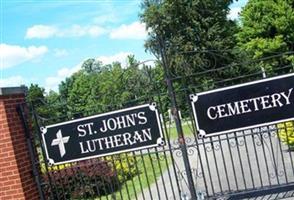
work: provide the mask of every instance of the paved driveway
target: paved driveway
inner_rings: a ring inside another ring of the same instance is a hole
[[[293,161],[294,157],[294,153],[289,151],[287,145],[282,144],[277,138],[275,133],[269,137],[269,134],[258,134],[245,136],[241,135],[237,135],[237,141],[235,135],[215,137],[211,139],[200,140],[199,148],[196,147],[194,138],[187,141],[190,164],[192,168],[195,185],[198,192],[204,192],[210,196],[222,192],[242,190],[250,190],[250,189],[294,182]],[[177,191],[181,190],[182,196],[190,196],[187,187],[187,183],[183,160],[180,151],[177,150],[172,153],[174,160],[176,171],[178,175],[179,184],[177,186],[172,164],[162,177],[158,178],[157,184],[153,184],[150,189],[145,189],[144,196],[141,194],[138,199],[148,199],[164,200],[181,199]],[[287,196],[292,196],[291,191],[286,194],[285,193],[257,198],[254,199],[280,199]],[[201,163],[203,167],[203,172],[201,169]],[[178,145],[172,145],[174,148]]]

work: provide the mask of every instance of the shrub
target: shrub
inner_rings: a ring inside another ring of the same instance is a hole
[[[81,197],[86,198],[108,194],[116,190],[118,186],[117,181],[117,175],[109,165],[107,161],[96,159],[90,159],[92,160],[82,161],[78,162],[66,167],[56,170],[51,169],[44,178],[46,182],[49,182],[49,176],[52,184],[52,188],[50,188],[48,184],[45,188],[48,198],[51,192],[55,199],[57,195],[59,199],[66,199],[79,198]]]
[[[52,184],[52,189],[47,183],[45,187],[46,196],[55,195],[54,198],[65,199],[71,199],[96,197],[106,195],[116,191],[121,185],[125,181],[131,178],[137,174],[134,158],[127,154],[120,154],[122,155],[109,156],[104,159],[106,160],[98,159],[92,159],[84,161],[80,161],[75,163],[56,166],[50,167],[48,169],[49,172],[45,173],[45,167],[42,171],[44,178],[45,182],[49,183],[49,176]]]
[[[294,150],[294,121],[288,121],[290,122],[281,123],[277,125],[278,129],[278,135],[281,141],[289,146],[291,150]]]
[[[110,163],[111,162],[115,165],[115,169],[119,182],[121,182],[121,183],[131,178],[137,174],[135,163],[135,159],[131,156],[128,154],[123,154],[119,155],[115,155],[112,159],[111,157],[107,157],[107,161],[108,159]]]

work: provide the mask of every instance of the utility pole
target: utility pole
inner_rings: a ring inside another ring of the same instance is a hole
[[[187,176],[189,188],[192,200],[197,200],[196,190],[194,186],[194,182],[188,156],[186,143],[185,140],[181,123],[181,121],[178,110],[179,111],[175,94],[172,80],[170,79],[169,64],[166,56],[166,52],[165,47],[163,43],[163,39],[159,37],[159,41],[160,54],[164,71],[165,78],[167,85],[169,97],[171,101],[171,110],[174,117],[174,119],[178,136],[179,143],[183,158],[185,169]]]

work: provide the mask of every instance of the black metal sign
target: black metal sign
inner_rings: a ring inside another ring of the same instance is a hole
[[[162,131],[160,120],[160,116],[155,103],[152,103],[106,113],[47,126],[41,128],[43,141],[47,158],[50,165],[60,164],[92,158],[137,150],[164,145],[164,141]]]
[[[201,136],[209,135],[213,135],[231,132],[252,128],[258,126],[264,126],[291,120],[294,120],[294,74],[285,75],[276,77],[233,86],[200,93],[191,95],[192,105],[197,128]]]

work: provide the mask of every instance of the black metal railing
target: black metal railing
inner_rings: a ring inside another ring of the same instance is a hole
[[[193,193],[200,199],[215,199],[219,197],[237,199],[241,199],[274,193],[288,192],[286,196],[293,195],[287,191],[294,189],[294,155],[291,141],[294,136],[290,123],[281,123],[270,126],[256,128],[237,132],[202,138],[198,138],[189,96],[191,94],[207,90],[246,82],[263,78],[264,72],[260,68],[238,73],[233,77],[227,74],[222,74],[227,70],[240,70],[246,65],[253,65],[262,61],[273,59],[273,56],[264,59],[225,66],[219,68],[215,67],[195,74],[169,77],[171,94],[161,88],[164,80],[158,80],[150,81],[154,88],[146,94],[130,101],[115,105],[103,105],[97,104],[87,110],[75,113],[67,112],[67,102],[60,101],[56,103],[37,102],[49,108],[54,107],[62,108],[63,111],[56,116],[42,116],[34,101],[30,105],[34,128],[31,134],[34,151],[34,164],[39,170],[38,180],[45,199],[88,199],[111,200],[134,199],[159,200],[172,199],[176,200],[193,198]],[[45,153],[41,138],[40,127],[55,123],[115,110],[129,106],[151,102],[156,102],[162,115],[162,128],[164,132],[166,142],[165,146],[130,152],[62,165],[54,166],[49,166],[45,158]],[[293,64],[288,64],[265,72],[272,76],[293,71]],[[167,114],[170,107],[176,122],[172,121]],[[201,76],[208,76],[214,74],[209,81],[202,80]],[[169,95],[174,95],[173,104],[166,100]],[[183,117],[181,119],[178,111],[181,111]],[[282,56],[285,54],[278,54],[275,56]]]

